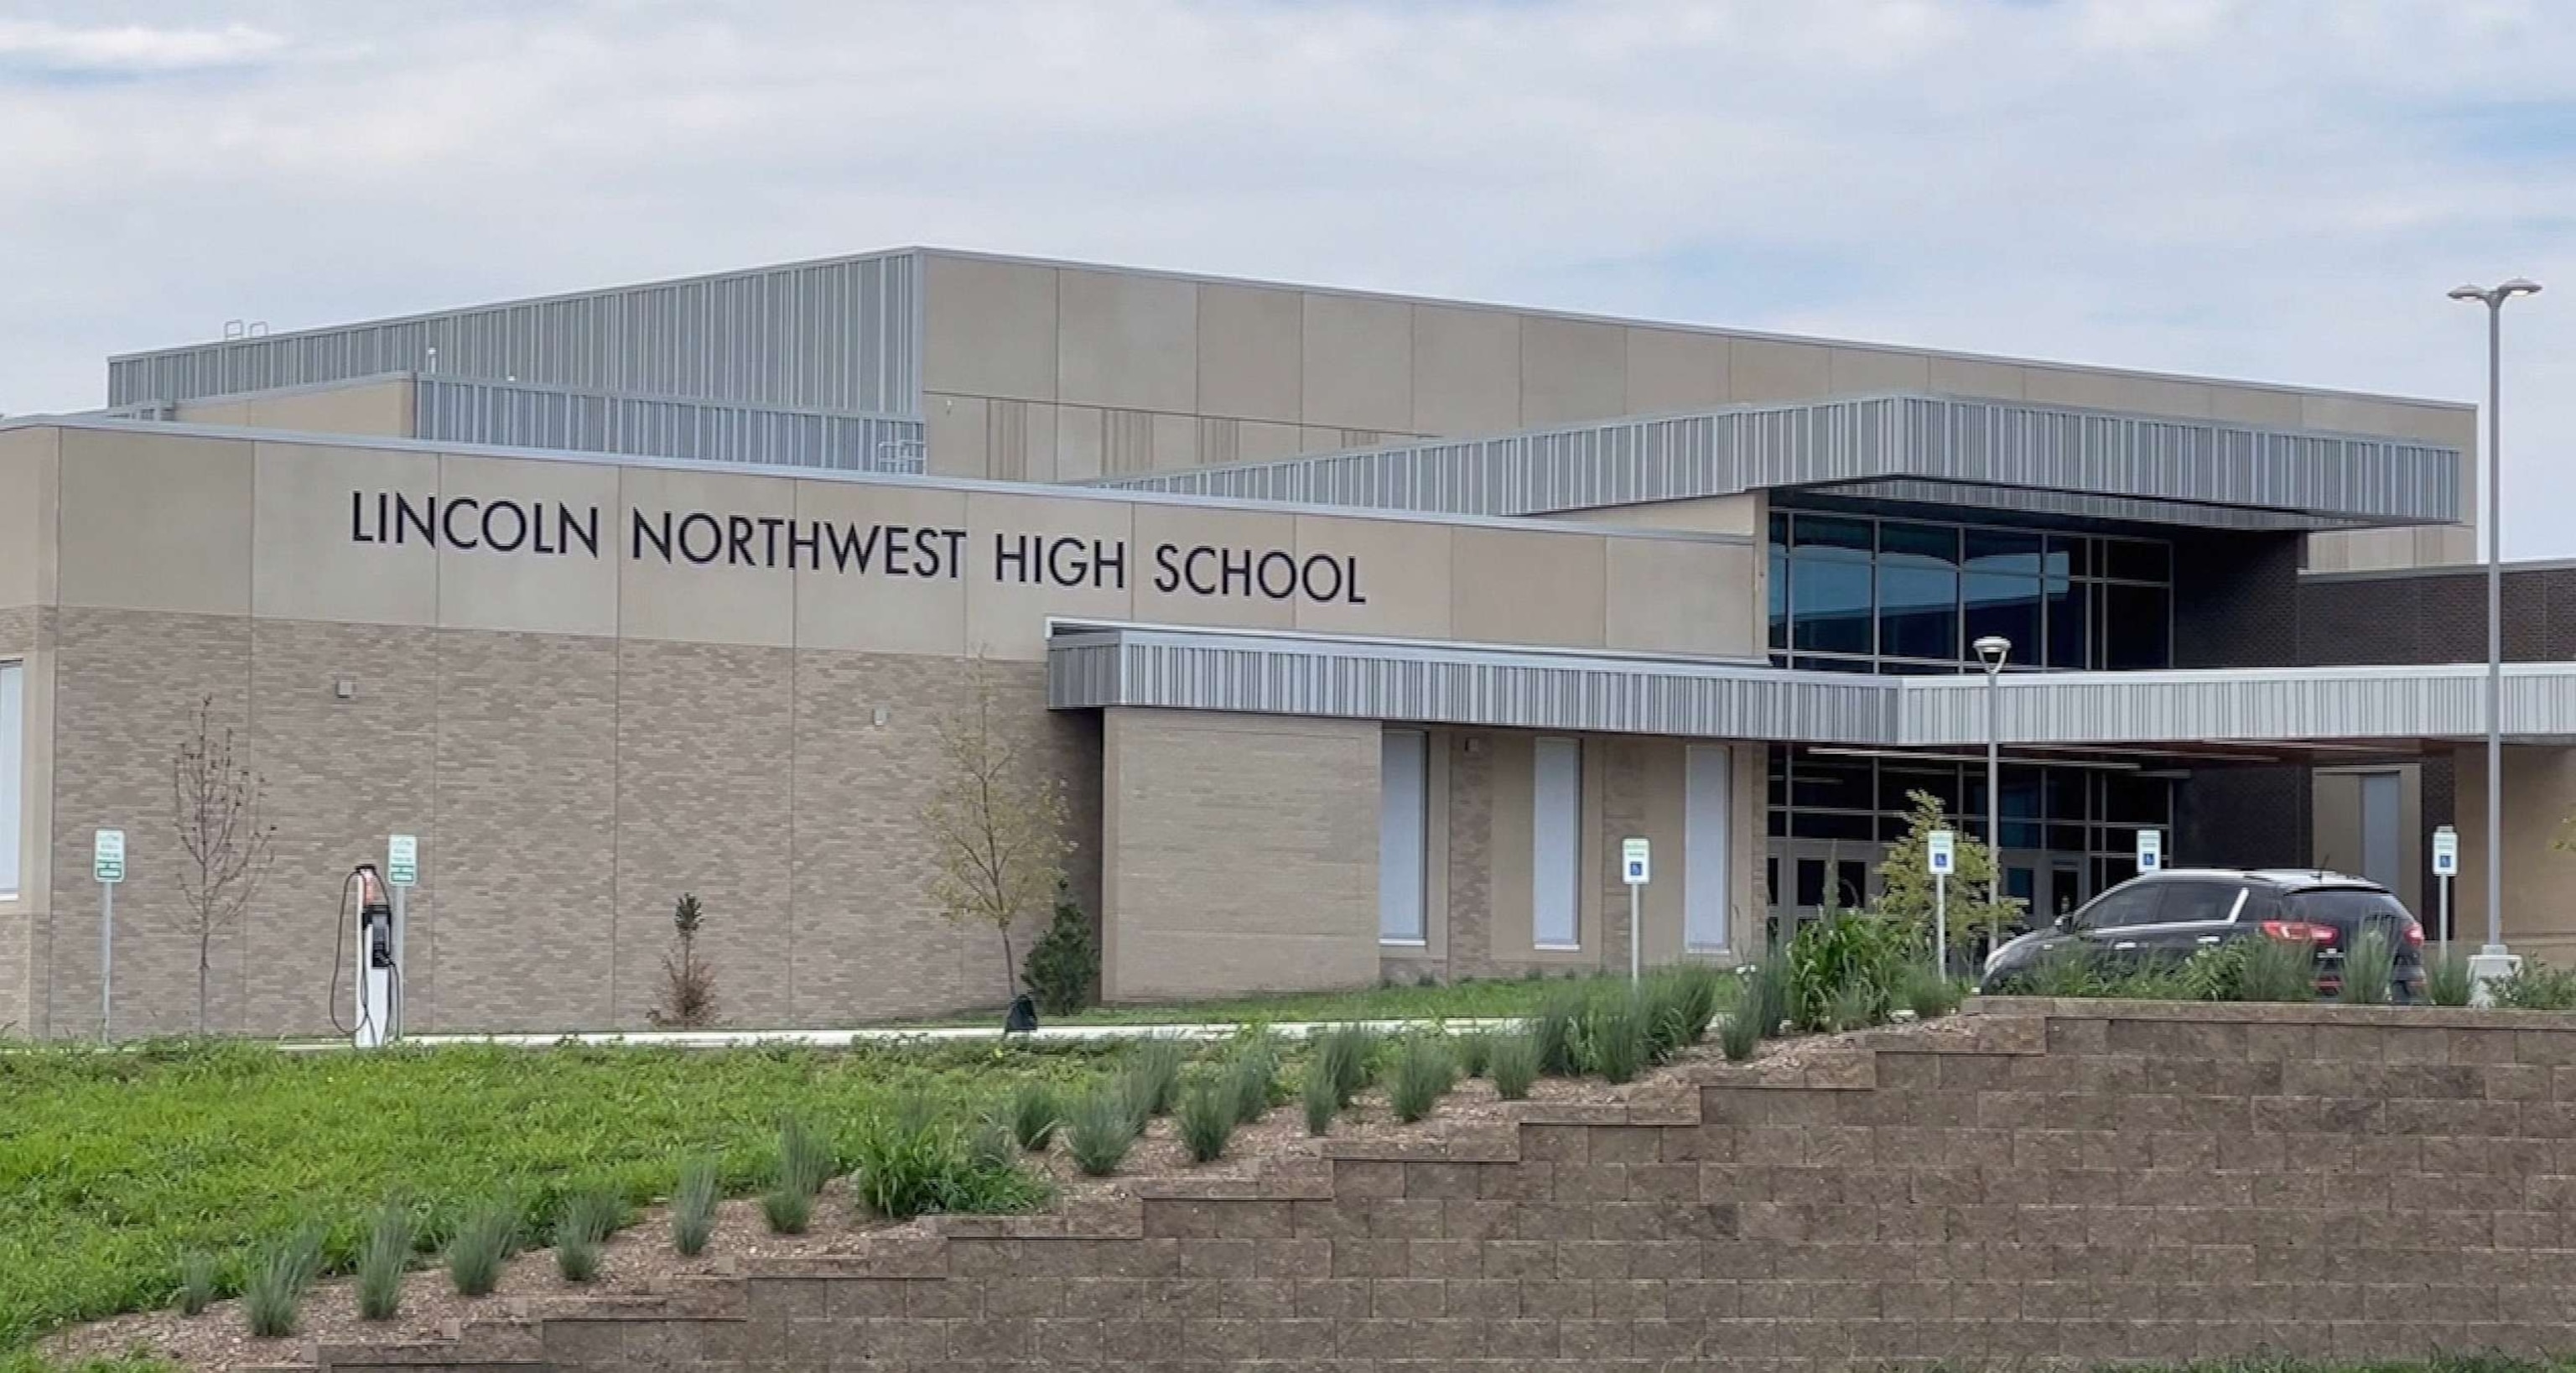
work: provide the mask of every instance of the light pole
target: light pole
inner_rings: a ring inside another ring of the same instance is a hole
[[[2479,956],[2478,984],[2510,972],[2512,965],[2501,934],[2501,692],[2500,365],[2501,309],[2515,295],[2535,294],[2542,288],[2536,283],[2516,277],[2491,288],[2465,284],[2448,292],[2450,299],[2482,303],[2489,311],[2489,391],[2487,409],[2489,424],[2487,612],[2488,646],[2486,797],[2485,801],[2487,941]]]
[[[1987,840],[1989,847],[1989,902],[1994,927],[1991,937],[1995,946],[2000,947],[2002,849],[2000,826],[1999,745],[2000,725],[1999,702],[1999,680],[2012,647],[2009,638],[1989,634],[1978,639],[1972,645],[1987,674]]]

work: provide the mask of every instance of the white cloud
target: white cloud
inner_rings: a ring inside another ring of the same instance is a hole
[[[160,36],[252,34],[265,44],[224,75],[99,82],[20,77],[0,46],[0,259],[12,263],[17,327],[0,338],[0,410],[97,404],[106,353],[208,337],[229,317],[266,318],[275,328],[918,241],[2469,400],[2483,395],[2483,330],[2442,292],[2458,281],[2520,273],[2560,286],[2509,315],[2507,548],[2515,555],[2576,554],[2576,520],[2528,516],[2575,500],[2576,298],[2576,39],[2545,0],[2069,0],[1908,0],[1334,3],[1000,0],[955,5],[787,0],[724,7],[482,3],[397,7],[272,0]],[[70,0],[13,31],[124,33]]]
[[[173,29],[136,25],[80,27],[64,23],[0,21],[0,70],[14,64],[57,74],[139,74],[180,72],[245,64],[276,54],[285,44],[278,35],[236,23],[217,29]]]

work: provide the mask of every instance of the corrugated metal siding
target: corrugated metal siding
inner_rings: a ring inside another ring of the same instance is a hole
[[[637,455],[691,460],[917,474],[924,470],[924,425],[917,420],[892,416],[777,409],[651,397],[622,396],[500,383],[422,378],[416,390],[416,437],[441,441]]]
[[[2271,430],[2217,422],[2132,416],[2020,403],[1918,395],[1727,408],[1670,417],[1593,423],[1495,438],[1401,444],[1354,452],[1104,480],[1120,488],[1312,503],[1494,515],[1528,515],[1783,488],[1906,479],[2195,505],[2253,508],[2338,521],[2449,523],[2459,517],[2458,450],[2402,440]]]
[[[920,414],[919,268],[909,252],[812,263],[443,312],[397,320],[225,341],[111,359],[109,384],[111,406],[265,390],[394,371],[826,410]]]
[[[1050,704],[1056,708],[1147,707],[1578,731],[1872,746],[1977,747],[1986,741],[1987,685],[1982,678],[1861,678],[1733,664],[1337,641],[1325,636],[1254,637],[1216,632],[1101,628],[1057,637],[1050,652]],[[2102,744],[2461,738],[2483,731],[2483,667],[2457,666],[2013,675],[2001,683],[1998,714],[2005,743]],[[2576,664],[2508,665],[2505,682],[2505,731],[2518,739],[2576,738]]]

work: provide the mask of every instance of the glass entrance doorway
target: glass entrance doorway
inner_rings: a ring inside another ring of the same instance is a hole
[[[1882,846],[1870,842],[1773,841],[1766,864],[1770,901],[1770,936],[1777,941],[1789,938],[1798,923],[1815,918],[1830,904],[1846,910],[1865,907],[1878,890],[1877,865],[1883,857]]]

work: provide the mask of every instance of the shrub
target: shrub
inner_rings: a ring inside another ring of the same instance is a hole
[[[1583,1070],[1577,1044],[1578,1023],[1584,1013],[1588,999],[1580,988],[1568,987],[1550,992],[1531,1021],[1531,1030],[1538,1052],[1541,1073],[1551,1076],[1576,1076]]]
[[[670,1028],[690,1029],[714,1025],[717,1014],[716,979],[711,965],[701,960],[695,950],[695,940],[702,927],[703,908],[694,894],[682,894],[676,901],[673,913],[674,936],[670,950],[662,957],[663,983],[648,1019],[655,1025]]]
[[[772,1187],[761,1196],[762,1213],[771,1233],[783,1235],[801,1235],[809,1228],[814,1195],[799,1188],[781,1184]]]
[[[2493,983],[2495,1004],[2507,1008],[2531,1010],[2576,1010],[2576,968],[2555,968],[2526,956],[2517,970]]]
[[[1022,982],[1044,1016],[1067,1016],[1079,1012],[1089,1003],[1098,972],[1098,953],[1087,917],[1065,886],[1059,885],[1052,922],[1030,950],[1022,966]]]
[[[2470,1004],[2474,989],[2467,956],[2451,950],[2445,950],[2436,953],[2425,961],[2425,988],[2428,1001],[2437,1006],[2464,1007]]]
[[[2199,948],[2183,960],[2174,975],[2180,990],[2187,999],[2208,1002],[2243,1001],[2244,970],[2253,953],[2252,941],[2238,940]]]
[[[2341,969],[2339,1000],[2347,1004],[2380,1005],[2390,1002],[2394,978],[2395,950],[2385,931],[2374,928],[2364,931],[2346,952]]]
[[[796,1191],[810,1198],[818,1193],[835,1170],[830,1150],[822,1138],[800,1119],[789,1116],[781,1125],[778,1154],[773,1181],[780,1189]]]
[[[1028,1209],[1046,1196],[1045,1183],[1018,1164],[1015,1138],[1005,1121],[987,1118],[963,1130],[926,1098],[914,1096],[889,1113],[871,1119],[859,1134],[851,1182],[856,1201],[888,1219],[903,1220],[929,1213],[1001,1213]]]
[[[1342,1104],[1334,1079],[1318,1057],[1310,1062],[1302,1083],[1301,1098],[1308,1135],[1319,1136],[1325,1135]]]
[[[458,1295],[469,1297],[487,1296],[494,1290],[517,1243],[520,1223],[518,1207],[504,1203],[485,1203],[468,1214],[449,1241],[444,1255],[451,1283]]]
[[[1456,1058],[1460,1072],[1468,1079],[1483,1078],[1487,1072],[1494,1037],[1490,1032],[1478,1031],[1462,1034],[1456,1038]]]
[[[1264,1036],[1244,1045],[1228,1063],[1223,1081],[1237,1123],[1250,1123],[1258,1120],[1269,1108],[1278,1067],[1278,1052]]]
[[[1188,1049],[1179,1039],[1156,1037],[1138,1042],[1130,1051],[1118,1081],[1138,1130],[1149,1120],[1171,1111],[1178,1093],[1182,1069],[1188,1058]]]
[[[1645,1008],[1654,1058],[1661,1061],[1703,1040],[1720,1006],[1723,973],[1703,963],[1685,962],[1659,969],[1644,981]]]
[[[1528,1032],[1497,1036],[1491,1041],[1488,1058],[1488,1069],[1498,1097],[1505,1100],[1525,1100],[1538,1073],[1539,1062],[1536,1042]]]
[[[415,1247],[413,1220],[408,1208],[390,1200],[381,1207],[373,1221],[358,1262],[356,1292],[359,1313],[364,1320],[377,1321],[391,1319],[399,1309],[402,1283]]]
[[[1418,1035],[1406,1040],[1395,1062],[1387,1086],[1389,1104],[1398,1120],[1409,1124],[1428,1116],[1440,1097],[1451,1091],[1455,1081],[1454,1065],[1446,1048],[1433,1037]]]
[[[1749,1059],[1764,1037],[1761,998],[1748,994],[1725,1019],[1721,1027],[1720,1046],[1726,1058],[1737,1062]]]
[[[2108,985],[2080,946],[2068,944],[2047,951],[2018,980],[2018,989],[2032,996],[2060,998],[2100,996]]]
[[[1958,984],[1929,966],[1916,968],[1903,982],[1900,991],[1904,1006],[1920,1020],[1929,1020],[1948,1015],[1956,1011],[1963,996]]]
[[[1352,1024],[1339,1026],[1327,1031],[1315,1044],[1313,1071],[1321,1070],[1333,1084],[1337,1107],[1344,1106],[1371,1081],[1380,1035],[1364,1026]]]
[[[587,1283],[597,1276],[602,1260],[602,1250],[605,1239],[626,1222],[624,1202],[614,1191],[596,1187],[583,1189],[566,1200],[559,1211],[552,1231],[558,1272],[566,1282]]]
[[[702,1252],[712,1236],[719,1197],[719,1174],[713,1160],[697,1159],[684,1165],[674,1197],[672,1215],[672,1236],[675,1250],[683,1256],[693,1257]]]
[[[1877,1024],[1881,1018],[1877,990],[1863,982],[1853,982],[1844,985],[1834,993],[1825,1020],[1825,1027],[1838,1032],[1856,1031]]]
[[[2266,936],[2238,942],[2246,950],[2237,977],[2236,998],[2248,1002],[2306,1002],[2316,996],[2316,973],[2313,947],[2307,940],[2285,940]]]
[[[1106,1176],[1115,1172],[1137,1137],[1140,1121],[1133,1109],[1129,1093],[1122,1082],[1094,1091],[1073,1109],[1065,1125],[1067,1149],[1082,1172],[1090,1176]]]
[[[1221,1156],[1237,1123],[1236,1095],[1230,1082],[1217,1076],[1199,1079],[1184,1096],[1177,1115],[1178,1136],[1193,1162],[1206,1163]]]
[[[1833,911],[1801,926],[1788,947],[1791,1018],[1805,1028],[1821,1028],[1842,1021],[1845,997],[1866,1001],[1871,1024],[1884,1019],[1895,987],[1919,952],[1913,946],[1913,930],[1902,922],[1859,913]]]
[[[252,1335],[263,1338],[278,1338],[293,1334],[301,1301],[321,1267],[323,1234],[319,1227],[308,1226],[271,1244],[254,1262],[244,1289],[244,1308]]]
[[[970,1164],[979,1172],[1015,1168],[1019,1151],[1009,1122],[997,1115],[987,1115],[979,1120],[966,1138],[966,1155]]]
[[[1622,988],[1603,987],[1588,1001],[1575,1029],[1577,1061],[1583,1070],[1601,1075],[1614,1085],[1632,1081],[1650,1060],[1652,1046],[1643,997]]]
[[[217,1298],[219,1291],[219,1273],[216,1259],[210,1252],[192,1250],[181,1253],[179,1260],[179,1285],[176,1300],[177,1309],[185,1316],[198,1316]]]
[[[1062,1103],[1054,1087],[1043,1081],[1028,1081],[1014,1090],[1007,1108],[1011,1135],[1022,1150],[1033,1152],[1042,1151],[1047,1147],[1062,1121]]]

